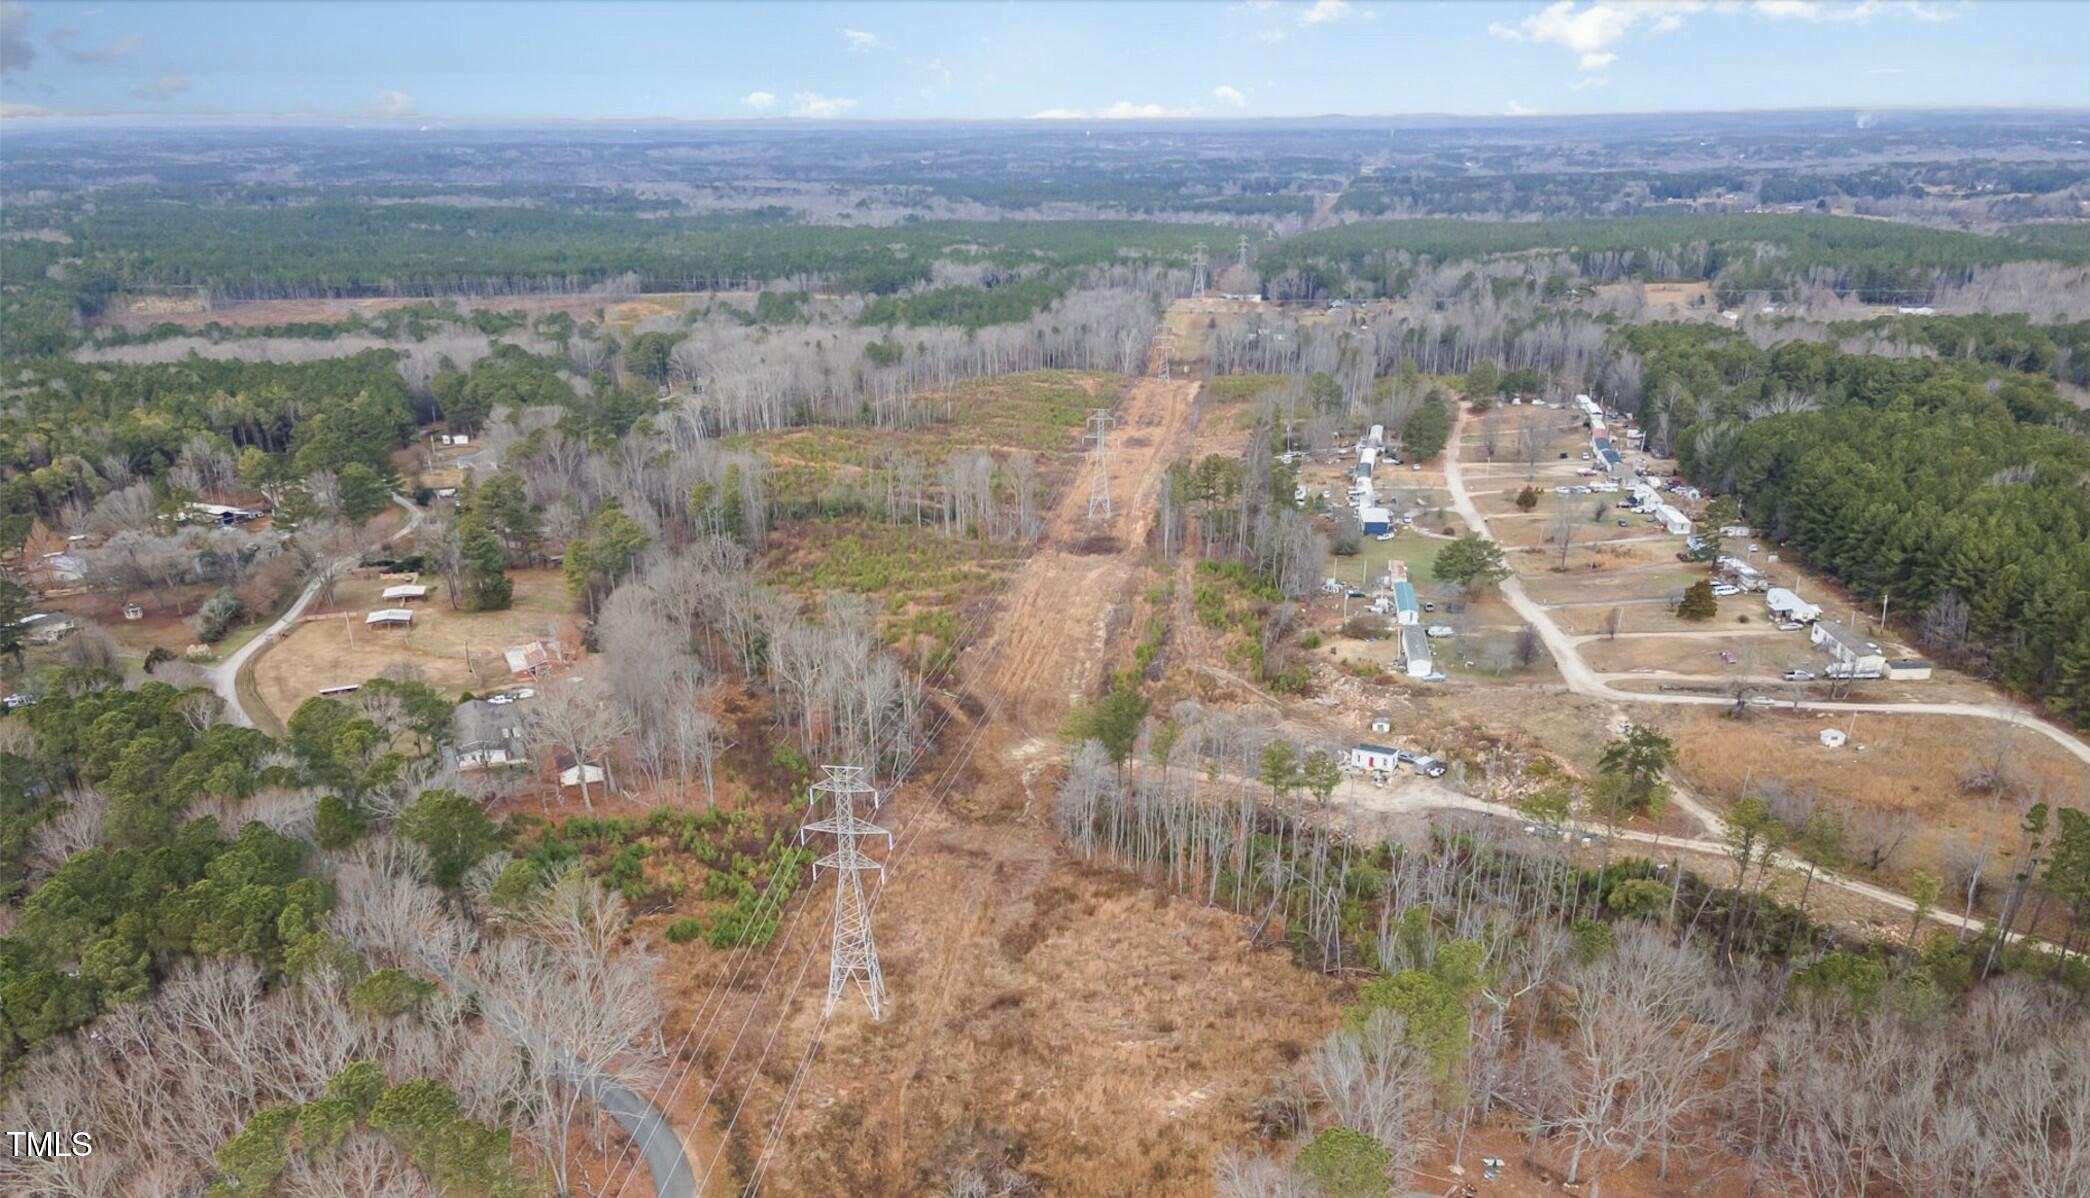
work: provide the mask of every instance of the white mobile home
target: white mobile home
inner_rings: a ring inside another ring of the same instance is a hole
[[[1832,677],[1855,678],[1878,678],[1886,672],[1886,659],[1879,645],[1868,640],[1846,625],[1832,621],[1817,621],[1809,632],[1812,642],[1829,653],[1833,660],[1828,672]]]
[[[1809,623],[1819,619],[1822,610],[1819,606],[1807,602],[1787,588],[1772,587],[1765,594],[1767,608],[1773,616],[1786,621]]]
[[[1392,772],[1399,763],[1395,749],[1360,742],[1351,749],[1349,765],[1356,770]]]
[[[1680,510],[1669,504],[1659,504],[1655,510],[1656,519],[1669,534],[1688,535],[1692,529],[1692,522]]]
[[[1405,674],[1413,678],[1423,678],[1435,672],[1429,639],[1423,627],[1417,624],[1405,624],[1400,626],[1401,655]]]

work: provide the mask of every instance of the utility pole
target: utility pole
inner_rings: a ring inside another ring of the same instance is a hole
[[[1108,410],[1096,409],[1087,418],[1084,440],[1092,442],[1092,485],[1087,517],[1093,521],[1099,511],[1106,517],[1113,515],[1108,484],[1108,445],[1110,435],[1114,428],[1114,418]]]
[[[852,981],[865,1001],[873,1021],[879,1021],[888,1002],[860,874],[872,870],[882,874],[882,864],[858,849],[860,837],[884,835],[891,850],[891,832],[856,815],[857,796],[869,795],[869,809],[875,812],[882,800],[877,790],[867,781],[864,767],[822,765],[826,777],[811,786],[808,798],[809,810],[819,804],[824,793],[831,801],[831,816],[804,824],[799,835],[803,845],[809,833],[827,833],[835,836],[835,851],[814,862],[814,878],[824,866],[836,872],[830,975],[825,1013],[831,1017],[843,991]]]
[[[1191,299],[1203,299],[1206,292],[1209,260],[1207,247],[1202,241],[1193,245],[1193,273]]]

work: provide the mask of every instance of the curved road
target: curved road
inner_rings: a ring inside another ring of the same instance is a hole
[[[695,1198],[694,1174],[680,1138],[659,1109],[612,1073],[584,1065],[562,1046],[550,1042],[467,980],[460,979],[445,963],[424,952],[422,961],[438,976],[455,989],[464,989],[480,1002],[489,1021],[529,1051],[556,1060],[561,1071],[577,1080],[581,1089],[591,1095],[604,1111],[613,1117],[639,1149],[650,1174],[655,1198]]]
[[[1733,701],[1726,697],[1677,694],[1648,694],[1616,689],[1588,667],[1574,647],[1578,639],[1565,634],[1552,620],[1545,607],[1529,598],[1514,572],[1500,584],[1502,595],[1516,613],[1538,631],[1570,692],[1622,703],[1651,703],[1675,705],[1730,706]],[[1808,710],[1956,716],[1997,720],[2019,724],[2054,741],[2084,763],[2090,764],[2090,744],[2025,710],[2005,704],[1821,701],[1799,700],[1790,705]],[[1453,508],[1475,533],[1494,541],[1486,520],[1465,487],[1460,463],[1461,433],[1469,415],[1462,403],[1444,457],[1445,484]]]
[[[322,582],[316,578],[307,583],[287,610],[265,630],[248,641],[222,662],[206,671],[214,690],[224,703],[224,715],[228,722],[245,727],[255,727],[250,714],[244,709],[238,694],[238,677],[241,670],[251,659],[295,625],[316,598]],[[388,544],[416,531],[423,522],[423,513],[404,496],[394,494],[391,500],[408,514],[406,525],[386,539]]]

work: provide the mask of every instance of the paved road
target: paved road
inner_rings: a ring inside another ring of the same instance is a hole
[[[1538,631],[1570,692],[1625,703],[1715,706],[1731,705],[1730,697],[1662,693],[1650,694],[1619,690],[1608,685],[1604,677],[1591,670],[1575,650],[1575,641],[1556,625],[1544,606],[1527,597],[1519,577],[1513,574],[1500,585],[1503,596],[1517,614]],[[2013,722],[2048,738],[2085,763],[2090,765],[2090,744],[2021,707],[2006,704],[1822,701],[1803,700],[1796,705],[1804,710],[1953,716]],[[1493,541],[1487,521],[1465,488],[1459,457],[1460,443],[1457,427],[1445,454],[1445,482],[1452,506],[1473,531]],[[1468,414],[1461,408],[1457,423],[1462,426]]]
[[[649,1171],[656,1198],[695,1198],[694,1174],[680,1138],[659,1108],[609,1072],[584,1066],[563,1046],[550,1042],[467,980],[460,979],[445,963],[424,952],[422,960],[434,973],[455,988],[472,992],[492,1024],[529,1051],[554,1060],[562,1072],[578,1080],[581,1089],[595,1099],[599,1106],[614,1118],[638,1148]]]
[[[265,630],[245,643],[229,657],[207,671],[212,687],[223,701],[225,720],[241,727],[255,727],[255,722],[242,705],[238,692],[238,676],[245,664],[295,625],[316,598],[322,582],[316,578],[306,584],[288,609]],[[407,523],[386,540],[388,544],[417,530],[423,522],[423,512],[405,497],[394,494],[391,499],[407,513]]]

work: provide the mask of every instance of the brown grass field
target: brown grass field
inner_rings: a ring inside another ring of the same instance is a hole
[[[1891,885],[1918,868],[1938,873],[1940,845],[1951,836],[1975,842],[1990,834],[1996,863],[2015,845],[2018,812],[2010,799],[1963,789],[1963,775],[2000,757],[2021,790],[2045,795],[2049,801],[2081,803],[2090,787],[2081,763],[2039,734],[1988,720],[1872,713],[1850,714],[1766,712],[1738,721],[1713,708],[1669,708],[1657,718],[1678,741],[1680,771],[1689,785],[1722,805],[1768,784],[1813,793],[1826,800],[1874,809],[1914,812],[1919,822],[1899,856],[1889,864],[1884,877]],[[1851,745],[1837,751],[1820,746],[1817,733],[1827,726],[1851,731]]]
[[[1705,637],[1635,637],[1587,642],[1580,647],[1585,661],[1595,671],[1609,673],[1649,670],[1708,675],[1772,675],[1793,667],[1819,670],[1823,664],[1803,633],[1743,632],[1714,622],[1703,629],[1713,634]],[[1721,660],[1722,651],[1736,659],[1731,663]]]
[[[451,610],[439,580],[427,580],[432,589],[428,600],[412,606],[416,617],[410,630],[366,628],[361,621],[370,610],[383,605],[378,597],[384,585],[374,577],[348,578],[337,587],[335,603],[304,621],[285,638],[261,652],[251,665],[255,689],[271,711],[283,720],[305,700],[327,687],[364,682],[396,667],[410,667],[419,680],[448,691],[475,693],[505,685],[511,680],[500,653],[505,646],[550,634],[575,647],[578,629],[570,595],[559,572],[549,570],[514,571],[515,606],[504,612],[472,613]]]

